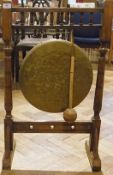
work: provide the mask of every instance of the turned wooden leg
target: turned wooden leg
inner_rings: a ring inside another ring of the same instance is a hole
[[[12,34],[12,25],[11,27],[12,21],[12,15],[11,8],[5,8],[4,9],[4,5],[3,4],[2,15],[2,34],[4,42],[4,65],[5,75],[4,80],[5,78],[4,96],[4,105],[6,113],[5,119],[4,122],[4,137],[5,147],[3,161],[3,169],[10,169],[11,167],[11,160],[13,148],[13,124],[11,112],[12,110],[12,74],[11,66],[12,50],[11,38]],[[8,1],[8,2],[4,0],[3,3],[4,4],[9,3],[7,5],[11,7],[11,1]],[[7,19],[9,20],[6,20]]]
[[[101,109],[102,105],[103,91],[104,78],[105,62],[105,57],[107,50],[105,49],[100,49],[100,57],[98,65],[98,69],[96,85],[95,94],[93,110],[94,108],[94,116],[92,120],[92,127],[90,135],[90,140],[88,145],[86,142],[86,149],[87,155],[91,165],[92,170],[95,171],[100,171],[101,169],[101,162],[98,151],[99,136],[100,132],[100,128],[101,122],[99,114],[100,114]]]

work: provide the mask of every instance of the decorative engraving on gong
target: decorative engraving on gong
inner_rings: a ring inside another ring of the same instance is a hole
[[[49,112],[62,112],[69,107],[69,85],[70,71],[71,47],[71,43],[67,41],[59,40],[51,40],[53,41],[48,41],[44,43],[33,48],[27,55],[24,61],[20,71],[20,83],[21,89],[25,97],[32,105],[41,110],[43,110]],[[87,56],[86,55],[77,45],[74,45],[75,65],[74,69],[75,69],[74,73],[73,102],[73,107],[77,106],[81,101],[85,98],[89,91],[92,83],[92,68]]]

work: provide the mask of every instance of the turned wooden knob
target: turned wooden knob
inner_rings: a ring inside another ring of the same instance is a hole
[[[74,122],[76,120],[77,116],[77,115],[76,111],[72,108],[67,108],[63,113],[63,117],[66,122]]]

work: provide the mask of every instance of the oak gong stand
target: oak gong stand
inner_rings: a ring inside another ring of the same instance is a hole
[[[32,49],[26,57],[20,73],[20,83],[23,94],[32,105],[42,110],[50,112],[63,112],[64,121],[58,122],[17,122],[13,120],[12,113],[12,91],[11,68],[11,7],[11,3],[5,0],[3,3],[2,19],[3,17],[3,38],[5,45],[4,50],[5,56],[4,60],[5,64],[5,107],[6,115],[4,120],[5,142],[5,150],[3,160],[3,170],[11,170],[11,165],[12,157],[14,150],[14,146],[13,148],[14,141],[13,137],[14,133],[74,133],[89,133],[90,137],[89,139],[89,143],[86,143],[86,151],[91,165],[92,171],[101,171],[101,161],[99,157],[98,150],[99,137],[101,120],[99,114],[102,106],[103,86],[104,79],[105,59],[106,49],[100,49],[100,56],[98,64],[97,82],[96,83],[94,102],[94,114],[91,121],[76,121],[77,114],[73,108],[79,104],[84,98],[87,94],[90,89],[92,81],[92,71],[90,63],[82,50],[71,42],[59,40],[50,41],[43,44]],[[39,92],[37,98],[34,98],[33,93],[30,93],[33,88]],[[84,81],[84,90],[82,94],[79,88]],[[44,94],[45,86],[50,88],[49,92]],[[85,83],[83,75],[88,77],[88,81],[89,82]],[[49,79],[43,79],[45,78],[44,74],[46,73]],[[45,56],[44,48],[49,54]],[[31,69],[31,64],[32,67],[37,66],[37,69]],[[48,106],[48,97],[51,103]],[[53,79],[53,73],[58,73],[55,75]],[[61,90],[62,94],[60,93],[61,96],[58,95]],[[47,81],[44,87],[45,80]],[[32,77],[29,73],[34,76]],[[36,76],[39,74],[41,76]],[[63,86],[64,88],[62,92],[62,90]],[[24,80],[27,78],[27,81]]]

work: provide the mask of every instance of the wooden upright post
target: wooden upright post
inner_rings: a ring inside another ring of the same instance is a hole
[[[13,141],[12,124],[13,124],[12,119],[11,110],[12,112],[12,88],[11,71],[11,35],[12,37],[11,30],[12,19],[11,6],[11,1],[7,0],[4,0],[3,2],[2,19],[2,28],[4,44],[4,52],[5,56],[4,60],[5,70],[5,94],[4,103],[6,114],[4,122],[4,128],[5,146],[5,151],[3,161],[3,169],[10,169],[11,167],[11,155],[13,148]]]
[[[92,119],[92,131],[90,135],[90,140],[89,147],[89,149],[87,144],[86,146],[86,152],[87,150],[89,160],[93,171],[100,171],[101,169],[101,161],[99,157],[98,151],[98,147],[100,131],[101,120],[100,117],[100,113],[102,105],[103,92],[104,78],[105,62],[105,55],[107,51],[107,49],[100,49],[100,57],[98,65],[98,69],[96,85],[95,95],[94,102],[94,115]]]

